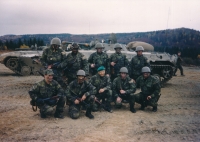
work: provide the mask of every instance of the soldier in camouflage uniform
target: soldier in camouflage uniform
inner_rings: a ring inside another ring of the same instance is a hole
[[[150,65],[147,60],[148,60],[147,58],[143,56],[142,51],[143,53],[144,49],[142,46],[137,46],[135,51],[137,52],[137,55],[133,57],[130,63],[130,77],[134,79],[135,81],[141,74],[141,69],[145,66],[151,67],[150,66]]]
[[[96,111],[97,111],[100,104],[101,99],[102,101],[101,103],[106,107],[103,107],[106,111],[111,112],[112,112],[111,106],[112,96],[111,86],[111,82],[109,77],[105,75],[105,67],[101,66],[97,69],[98,73],[97,74],[91,77],[90,82],[92,85],[96,87],[96,89],[97,93],[95,95],[96,103],[94,103],[93,110]],[[105,101],[106,98],[106,103]]]
[[[81,70],[80,69],[77,73],[77,79],[76,79],[70,83],[65,92],[65,93],[67,97],[70,102],[69,107],[69,113],[71,118],[73,119],[77,119],[80,115],[80,110],[81,106],[86,107],[86,116],[91,119],[95,117],[91,114],[91,110],[94,102],[96,92],[96,88],[90,83],[85,80],[85,71]]]
[[[134,108],[135,99],[134,94],[136,90],[136,87],[134,82],[133,79],[131,79],[128,75],[128,69],[126,67],[122,67],[120,70],[120,75],[116,78],[114,79],[112,88],[113,92],[113,95],[115,99],[115,101],[114,101],[117,108],[121,108],[122,104],[122,100],[124,100],[124,99],[129,101],[130,109],[131,112],[134,113],[137,111]]]
[[[53,106],[57,105],[56,106],[56,110],[54,116],[54,117],[59,118],[63,118],[63,110],[65,102],[64,90],[61,87],[54,79],[53,81],[53,71],[50,69],[46,69],[44,72],[44,80],[41,81],[32,86],[29,92],[31,99],[32,99],[31,102],[32,105],[36,103],[40,110],[40,114],[41,118],[46,118],[46,115],[52,113],[53,109]]]
[[[115,80],[113,79],[116,78],[118,75],[119,71],[121,67],[125,67],[128,68],[129,62],[127,58],[126,59],[126,55],[123,55],[121,52],[122,47],[121,44],[116,43],[114,48],[116,51],[116,53],[115,53],[110,56],[110,60],[111,74],[111,80]]]
[[[42,65],[49,69],[52,69],[54,73],[54,80],[56,80],[59,84],[63,86],[64,84],[62,77],[62,71],[58,68],[58,64],[62,62],[66,53],[65,52],[65,51],[59,48],[61,44],[61,40],[58,38],[53,38],[51,41],[51,45],[50,47],[45,49],[43,52],[42,56],[40,60],[41,60]]]
[[[105,70],[107,75],[111,74],[110,73],[110,68],[109,59],[107,54],[103,52],[102,51],[104,47],[102,43],[98,43],[95,45],[95,49],[98,51],[90,55],[89,59],[88,57],[88,62],[91,64],[89,65],[91,70],[92,75],[95,75],[97,73],[97,69],[101,66],[103,66],[107,69]]]
[[[153,107],[152,111],[156,112],[157,110],[157,103],[160,96],[160,89],[161,89],[159,80],[150,74],[150,72],[151,72],[149,67],[143,67],[142,70],[143,75],[139,76],[136,81],[136,87],[140,87],[141,88],[141,92],[137,94],[135,94],[135,101],[140,104],[141,104],[141,110],[144,110],[145,107],[149,105]]]
[[[77,71],[81,69],[85,71],[88,76],[89,72],[88,63],[86,56],[79,52],[78,53],[79,45],[77,43],[73,43],[71,47],[72,52],[67,55],[63,62],[61,66],[63,68],[65,68],[64,74],[67,76],[68,80],[68,84],[74,80],[76,79],[76,75]]]
[[[181,52],[178,52],[178,58],[176,63],[176,67],[174,72],[174,76],[176,76],[177,69],[179,69],[181,74],[181,76],[185,76],[183,73],[183,69],[181,65],[181,64],[183,60],[181,57]]]

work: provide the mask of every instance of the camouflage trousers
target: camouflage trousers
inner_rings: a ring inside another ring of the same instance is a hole
[[[174,76],[176,73],[178,68],[180,71],[181,75],[183,75],[183,69],[181,65],[182,64],[177,64],[174,72]]]
[[[74,104],[74,102],[70,102],[69,107],[69,115],[72,119],[76,119],[79,118],[80,114],[81,106],[86,108],[87,110],[91,110],[93,105],[95,96],[93,95],[89,96],[83,101],[85,102],[81,102],[78,104]]]
[[[46,115],[53,113],[53,107],[56,106],[56,112],[62,113],[63,111],[66,99],[65,96],[61,96],[57,102],[56,101],[55,105],[50,105],[46,103],[43,105],[37,107],[40,109],[40,112]]]
[[[123,100],[127,100],[129,103],[129,104],[133,106],[135,101],[135,97],[133,93],[129,94],[123,94],[118,96],[122,99],[122,101],[121,102],[117,102],[117,98],[115,98],[115,102],[114,100],[115,105],[117,108],[121,108],[122,104],[122,102]]]
[[[147,100],[147,95],[143,96],[145,95],[141,92],[137,94],[135,94],[135,102],[140,103],[138,104],[142,104],[140,105],[144,107],[148,106],[157,107],[158,97],[152,98],[149,100]]]
[[[106,90],[102,93],[99,93],[94,96],[96,97],[98,101],[102,101],[100,102],[104,104],[110,105],[110,104],[112,101],[112,90]],[[98,111],[98,109],[100,105],[99,103],[95,102],[93,105],[92,110],[94,111]]]

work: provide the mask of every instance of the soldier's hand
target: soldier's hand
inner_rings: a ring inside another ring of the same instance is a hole
[[[83,102],[86,98],[86,95],[84,94],[81,99]]]
[[[74,102],[75,104],[79,104],[79,100],[76,99]]]
[[[105,75],[108,77],[111,75],[107,74]]]
[[[120,89],[120,94],[125,94],[126,92],[127,91],[121,90]]]
[[[51,69],[52,67],[52,65],[48,65],[48,67],[46,68]]]
[[[119,97],[118,96],[116,101],[120,103],[120,102],[123,100]]]
[[[147,96],[147,100],[150,100],[151,98],[151,96]]]
[[[114,62],[109,63],[112,65],[110,66],[113,66],[117,63]]]
[[[95,64],[91,64],[91,68],[94,68],[95,66]]]
[[[99,92],[99,93],[103,93],[105,90],[104,89],[100,89]]]

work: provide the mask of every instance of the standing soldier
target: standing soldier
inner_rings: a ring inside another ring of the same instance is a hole
[[[117,43],[116,43],[114,48],[116,52],[117,53],[112,54],[110,57],[111,73],[111,80],[115,80],[113,79],[116,78],[119,72],[120,68],[124,67],[128,68],[129,62],[126,57],[126,55],[123,55],[121,52],[122,47],[121,44]]]
[[[96,87],[96,90],[97,92],[95,96],[96,102],[94,105],[93,110],[96,111],[98,110],[98,107],[100,104],[101,99],[102,101],[101,103],[106,107],[103,107],[105,110],[112,113],[111,104],[112,99],[111,82],[109,77],[105,75],[105,67],[101,66],[97,69],[98,73],[97,74],[91,77],[90,82],[92,85]],[[106,98],[106,103],[105,101]]]
[[[141,46],[137,46],[135,51],[137,52],[137,55],[133,57],[130,63],[130,77],[134,79],[135,81],[141,74],[141,69],[145,66],[151,67],[150,66],[147,60],[148,60],[147,58],[143,56],[143,54],[144,48]]]
[[[104,66],[105,68],[106,74],[109,75],[110,71],[110,66],[108,56],[107,54],[102,52],[102,51],[104,48],[103,44],[102,43],[98,43],[95,45],[95,49],[98,51],[90,55],[90,58],[89,56],[88,61],[90,64],[91,71],[92,75],[95,75],[97,73],[97,69],[101,66]]]
[[[86,56],[79,52],[78,51],[79,47],[80,48],[78,44],[76,43],[72,43],[71,50],[73,51],[67,55],[63,62],[61,66],[65,69],[64,72],[64,73],[68,79],[68,84],[72,81],[76,79],[76,75],[77,71],[81,69],[85,71],[87,75],[88,73],[89,75],[88,71],[89,71],[88,67],[88,63],[86,57]]]
[[[177,69],[179,69],[182,77],[183,75],[184,77],[183,70],[183,69],[181,65],[182,61],[183,61],[181,57],[181,52],[178,52],[178,57],[175,70],[174,75],[175,77],[176,75]]]
[[[151,72],[149,67],[143,67],[142,70],[143,75],[139,76],[136,81],[136,87],[140,87],[141,88],[141,92],[137,94],[135,94],[135,101],[140,104],[141,104],[141,110],[144,110],[146,106],[150,105],[151,106],[153,107],[152,111],[156,112],[157,110],[157,103],[159,99],[160,95],[160,84],[159,80],[151,75],[150,76],[150,72]]]
[[[69,107],[69,113],[71,118],[73,119],[77,119],[80,115],[80,110],[81,106],[86,107],[86,117],[90,118],[91,119],[95,117],[91,114],[91,110],[94,102],[96,92],[96,88],[90,83],[85,80],[85,75],[86,77],[85,71],[81,70],[80,69],[77,73],[77,79],[76,79],[70,83],[65,92],[67,97],[70,102]]]
[[[54,80],[53,81],[53,76],[54,74],[52,70],[53,69],[46,69],[44,72],[44,80],[41,81],[35,84],[29,91],[30,96],[32,100],[31,99],[31,103],[34,107],[34,105],[38,106],[40,110],[40,114],[41,118],[46,118],[46,115],[53,112],[53,106],[57,105],[54,117],[59,118],[63,118],[63,110],[65,102],[64,92],[60,85]]]
[[[136,87],[134,83],[133,79],[131,79],[128,75],[128,69],[126,67],[122,67],[119,72],[120,72],[120,76],[118,76],[118,77],[114,79],[113,84],[113,89],[112,87],[113,92],[114,100],[115,98],[115,103],[116,107],[121,108],[122,104],[122,100],[124,100],[124,99],[129,101],[130,109],[131,112],[134,113],[137,111],[134,108],[134,103],[135,101],[134,94],[136,90]]]
[[[43,52],[41,59],[41,61],[42,65],[49,69],[52,69],[54,73],[54,80],[56,80],[59,84],[63,86],[64,84],[63,80],[62,79],[62,73],[60,69],[58,69],[58,65],[63,61],[65,55],[65,51],[59,48],[61,44],[61,40],[58,38],[53,38],[51,41],[51,45],[50,47],[45,49]]]

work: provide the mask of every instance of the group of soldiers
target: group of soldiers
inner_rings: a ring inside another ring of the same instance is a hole
[[[151,75],[150,65],[149,64],[146,57],[144,57],[142,53],[144,50],[142,46],[136,47],[137,55],[131,59],[131,63],[127,60],[126,56],[121,53],[122,46],[117,43],[114,48],[116,52],[109,57],[106,53],[103,52],[104,47],[102,43],[97,43],[95,46],[96,52],[90,55],[88,59],[81,53],[79,51],[79,46],[76,42],[71,45],[71,52],[67,56],[64,51],[60,49],[61,41],[59,38],[52,38],[50,48],[45,49],[41,58],[41,63],[47,68],[44,71],[44,80],[41,81],[33,85],[29,91],[31,99],[31,105],[36,106],[40,109],[40,114],[41,118],[46,118],[48,114],[52,113],[54,105],[57,107],[53,117],[59,118],[63,118],[64,105],[69,104],[69,116],[73,119],[77,119],[80,115],[81,108],[86,110],[86,116],[91,119],[95,117],[90,113],[93,111],[97,111],[101,108],[109,112],[113,112],[111,102],[114,102],[116,108],[121,108],[123,102],[128,102],[132,113],[136,112],[135,107],[134,109],[135,102],[141,104],[141,110],[144,110],[148,105],[153,107],[152,111],[157,112],[157,103],[160,96],[160,83],[158,79]],[[141,92],[135,95],[136,88],[141,88]],[[93,76],[88,80],[89,71]],[[64,80],[67,77],[67,87]]]

